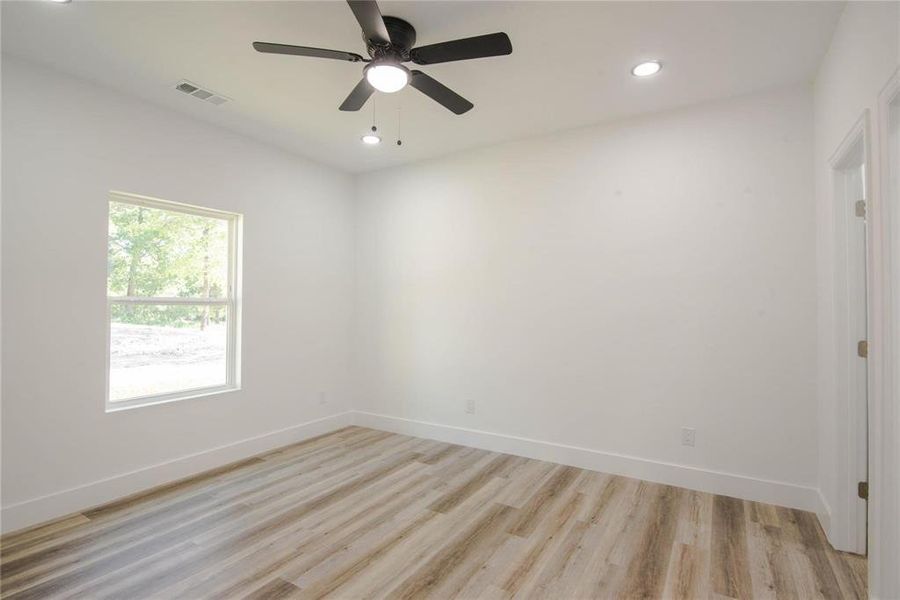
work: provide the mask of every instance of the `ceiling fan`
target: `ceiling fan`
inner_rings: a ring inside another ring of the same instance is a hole
[[[389,16],[383,17],[375,0],[346,0],[361,27],[369,58],[350,52],[264,42],[253,42],[253,48],[260,52],[369,63],[363,69],[364,76],[339,107],[341,111],[359,111],[375,90],[390,93],[398,91],[409,84],[456,114],[462,114],[473,108],[473,104],[422,71],[407,68],[401,64],[410,61],[418,65],[428,65],[447,62],[511,54],[512,48],[510,40],[506,33],[495,33],[413,48],[417,36],[414,27],[404,20]]]

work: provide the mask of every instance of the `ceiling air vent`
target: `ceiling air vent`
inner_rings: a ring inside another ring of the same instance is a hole
[[[176,90],[213,104],[219,106],[231,100],[225,96],[218,94],[207,89],[202,88],[198,85],[186,80],[181,80],[175,87]]]

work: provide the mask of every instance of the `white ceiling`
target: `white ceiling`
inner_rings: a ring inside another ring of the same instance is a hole
[[[358,113],[342,113],[336,109],[362,75],[359,63],[259,54],[251,49],[251,41],[264,41],[338,49],[366,54],[358,26],[345,2],[95,1],[76,0],[66,5],[46,1],[2,2],[2,51],[29,58],[139,96],[350,171],[364,171],[480,146],[812,79],[844,4],[835,2],[412,2],[382,1],[382,13],[406,19],[417,28],[419,45],[499,31],[508,32],[514,48],[512,55],[421,68],[476,104],[471,112],[458,117],[410,87],[397,94],[375,96],[377,123],[389,143],[365,148],[358,140],[371,124],[372,100]],[[173,90],[179,79],[187,79],[234,99],[220,108]],[[638,80],[628,74],[632,65],[647,58],[662,59],[665,69],[652,79]],[[402,108],[402,147],[395,146],[398,106]]]

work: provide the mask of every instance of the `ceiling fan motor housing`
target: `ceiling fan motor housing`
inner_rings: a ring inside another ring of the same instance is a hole
[[[404,20],[396,17],[384,16],[383,19],[391,41],[390,47],[382,47],[374,44],[363,34],[369,56],[374,59],[385,57],[392,57],[397,58],[402,61],[409,61],[409,50],[414,47],[416,39],[416,30],[411,24]]]

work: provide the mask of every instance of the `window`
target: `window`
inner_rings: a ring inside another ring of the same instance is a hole
[[[239,389],[239,253],[241,215],[119,193],[112,193],[109,201],[108,224],[108,380],[107,411]]]

